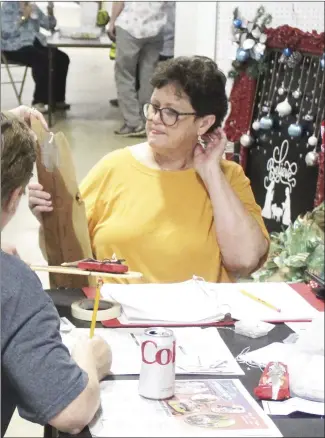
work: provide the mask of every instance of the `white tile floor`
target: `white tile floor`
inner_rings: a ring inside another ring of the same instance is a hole
[[[119,127],[121,122],[121,116],[118,109],[110,107],[109,100],[116,97],[116,92],[114,78],[114,63],[109,58],[109,49],[70,49],[66,51],[71,59],[67,87],[67,100],[72,106],[71,110],[64,116],[60,116],[53,128],[54,132],[62,131],[67,137],[71,147],[78,181],[82,179],[88,171],[102,156],[111,151],[127,145],[132,144],[132,140],[116,138],[112,131]],[[2,240],[16,245],[21,257],[27,262],[37,264],[45,262],[38,246],[38,223],[28,209],[27,197],[24,197],[15,217],[2,233]],[[37,425],[23,421],[16,412],[7,431],[6,437],[36,437],[43,436],[43,428]],[[73,2],[55,2],[56,14],[60,26],[72,26],[77,25],[80,17],[79,7]],[[1,85],[1,109],[10,109],[18,106],[11,85]],[[32,102],[33,82],[29,71],[25,86],[23,97],[23,103],[28,105]],[[48,287],[48,276],[43,273],[39,275],[44,287]],[[2,82],[6,80],[5,72],[1,71]],[[47,6],[44,1],[42,7]],[[16,75],[21,74],[17,70]]]

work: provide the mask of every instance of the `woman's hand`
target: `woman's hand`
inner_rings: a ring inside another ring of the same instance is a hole
[[[108,28],[108,33],[107,31],[109,38],[112,40],[110,41],[116,42],[116,29],[115,24],[111,22]]]
[[[41,214],[44,213],[53,211],[53,208],[51,199],[51,195],[43,190],[43,186],[38,183],[30,183],[28,186],[29,193],[28,194],[28,200],[29,208],[39,221],[41,220]]]
[[[45,130],[48,131],[49,129],[46,121],[43,115],[37,110],[33,108],[31,108],[25,105],[22,105],[9,111],[11,113],[16,117],[22,119],[26,122],[29,127],[31,127],[31,119],[34,118],[40,121],[40,122]]]
[[[199,144],[197,144],[194,150],[194,156],[193,161],[194,167],[203,180],[205,180],[209,173],[215,170],[223,156],[227,142],[226,136],[224,132],[220,127],[211,133],[203,136],[202,137],[206,144],[206,150]]]

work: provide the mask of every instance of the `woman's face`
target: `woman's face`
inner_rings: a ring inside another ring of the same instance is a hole
[[[168,127],[162,120],[158,110],[155,115],[151,114],[146,124],[146,128],[149,145],[154,149],[161,150],[176,150],[187,152],[189,149],[193,149],[197,142],[198,136],[204,134],[214,122],[214,116],[207,116],[203,118],[196,118],[195,115],[179,115],[178,119],[174,125]],[[182,113],[195,113],[187,95],[178,91],[173,84],[169,84],[159,89],[155,88],[150,101],[154,107],[159,109],[166,108]],[[172,118],[167,115],[166,120]]]

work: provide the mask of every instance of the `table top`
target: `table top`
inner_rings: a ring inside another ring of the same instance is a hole
[[[324,437],[324,419],[312,415],[300,413],[295,413],[288,416],[279,417],[273,416],[271,418],[282,433],[284,437]],[[266,346],[273,342],[281,342],[293,331],[283,323],[277,325],[268,335],[257,339],[253,339],[233,333],[234,331],[221,328],[218,328],[220,334],[235,358],[245,347],[250,346],[252,350]],[[77,327],[81,327],[85,328],[90,327],[90,323],[85,321],[80,321],[72,318],[70,308],[70,303],[79,299],[83,296],[82,291],[75,290],[70,297],[65,296],[64,291],[57,290],[53,292],[49,292],[58,310],[60,316],[65,316]],[[242,364],[242,367],[245,372],[245,376],[238,376],[245,387],[256,400],[253,391],[258,384],[262,371],[258,368],[250,368]],[[133,380],[139,378],[133,375],[124,376],[118,375],[116,376],[111,376],[107,379],[118,380]],[[211,378],[213,376],[191,375],[182,375],[176,377],[179,379]],[[79,437],[91,437],[88,427],[83,432],[74,436]],[[59,437],[69,437],[69,434],[60,433]],[[216,378],[229,378],[229,376],[216,376]],[[96,326],[103,327],[99,322]],[[257,402],[261,405],[260,401]]]
[[[84,39],[76,39],[72,38],[60,37],[59,32],[56,32],[47,38],[47,45],[51,48],[55,47],[78,48],[111,48],[112,42],[106,33],[102,34],[99,39],[94,39],[90,40]]]

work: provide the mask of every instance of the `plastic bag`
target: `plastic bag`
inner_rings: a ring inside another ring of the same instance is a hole
[[[297,341],[294,345],[297,352],[289,363],[290,387],[291,395],[315,401],[324,402],[324,313],[320,313],[312,322],[307,330],[301,333]]]

